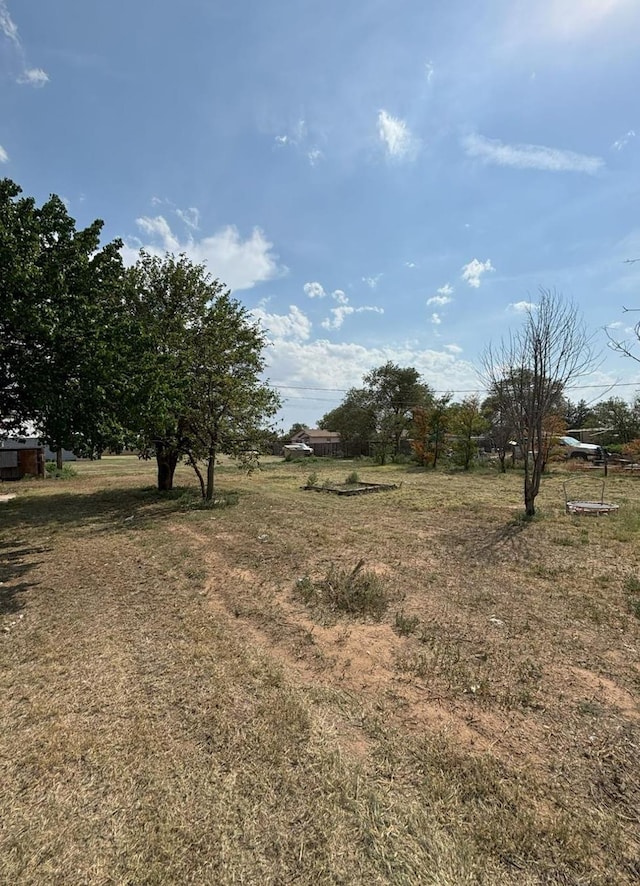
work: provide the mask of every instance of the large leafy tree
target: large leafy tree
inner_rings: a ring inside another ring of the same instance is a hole
[[[85,229],[78,231],[63,202],[54,195],[38,209],[33,199],[20,197],[20,188],[8,179],[0,183],[0,284],[3,292],[0,302],[0,365],[4,371],[0,389],[0,409],[7,429],[19,430],[29,422],[41,438],[60,454],[63,447],[91,454],[113,439],[119,429],[117,407],[121,401],[119,385],[126,376],[120,369],[122,265],[119,240],[100,248],[101,220],[97,220]]]
[[[632,405],[620,397],[611,397],[592,406],[592,415],[594,426],[609,429],[599,436],[599,440],[604,444],[616,443],[625,444],[637,438],[640,434],[640,403],[637,398]]]
[[[181,459],[186,458],[200,476],[204,496],[212,499],[216,458],[218,454],[254,450],[265,421],[277,410],[278,398],[260,379],[264,364],[263,353],[266,341],[260,329],[251,322],[245,310],[202,265],[194,264],[185,256],[153,256],[143,251],[136,265],[129,271],[126,297],[132,330],[130,362],[134,368],[133,396],[129,405],[129,425],[135,430],[139,447],[143,453],[155,456],[158,468],[158,489],[166,491],[172,488],[175,469]],[[203,459],[207,465],[206,483],[198,466]]]
[[[535,515],[535,505],[548,453],[548,420],[550,415],[561,412],[562,395],[566,386],[592,369],[594,364],[592,337],[588,334],[576,307],[553,291],[541,290],[538,304],[528,309],[522,327],[495,346],[490,346],[484,354],[484,371],[487,388],[514,431],[514,435],[524,453],[524,499],[526,515]]]
[[[374,369],[363,377],[364,389],[369,406],[374,417],[376,438],[380,460],[384,464],[387,454],[391,453],[392,457],[396,457],[400,450],[400,441],[412,422],[414,409],[419,406],[428,406],[434,397],[429,387],[421,381],[419,372],[413,367],[401,367],[391,362],[385,364]]]
[[[367,392],[361,389],[353,388],[348,391],[340,405],[323,416],[318,423],[320,428],[340,433],[342,445],[350,448],[357,453],[368,453],[369,444],[376,432],[375,412],[372,408]]]

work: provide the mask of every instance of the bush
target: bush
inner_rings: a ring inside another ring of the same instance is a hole
[[[308,476],[307,481],[307,486],[314,486],[317,484],[318,480],[318,475],[316,471],[314,471]]]
[[[53,479],[70,479],[78,476],[78,472],[68,464],[63,464],[62,468],[58,469],[55,462],[46,462],[46,475]]]
[[[375,572],[363,569],[365,560],[360,560],[354,569],[350,570],[332,566],[324,579],[314,582],[306,575],[296,583],[296,593],[308,604],[354,616],[370,617],[380,621],[388,606],[390,598],[380,578]]]
[[[357,471],[354,470],[348,474],[345,480],[345,485],[359,485],[361,481]]]

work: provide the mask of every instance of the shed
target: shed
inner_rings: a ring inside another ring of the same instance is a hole
[[[0,441],[0,480],[19,480],[28,475],[41,478],[45,476],[45,458],[44,447],[37,442],[30,445],[21,444],[11,440]]]

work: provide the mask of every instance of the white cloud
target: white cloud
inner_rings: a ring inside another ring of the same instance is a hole
[[[458,354],[463,352],[462,348],[455,344],[449,344],[444,346],[445,350],[449,351],[452,354]]]
[[[182,222],[190,228],[195,230],[199,228],[200,214],[198,209],[194,207],[190,207],[184,210],[176,209],[176,215],[180,218]]]
[[[629,130],[625,135],[613,142],[612,149],[619,151],[623,150],[626,146],[630,140],[636,137],[636,132],[633,130]]]
[[[265,302],[261,302],[259,306],[251,311],[252,315],[257,319],[273,339],[292,339],[298,341],[308,340],[310,336],[312,325],[308,317],[295,305],[289,306],[289,314],[281,315],[269,313],[265,310]]]
[[[506,144],[496,139],[489,139],[473,133],[463,139],[463,146],[468,156],[478,158],[487,163],[523,169],[533,169],[556,172],[576,172],[590,174],[596,174],[605,164],[601,158],[539,145],[525,144]]]
[[[380,110],[378,116],[378,134],[385,147],[387,155],[392,159],[400,161],[406,159],[413,159],[417,152],[418,144],[408,127],[405,121],[394,117],[384,110]]]
[[[428,85],[432,82],[434,75],[435,70],[432,61],[427,61],[425,64],[425,72]]]
[[[49,80],[48,74],[40,68],[30,68],[25,70],[17,77],[18,83],[23,84],[31,85],[37,88],[43,87]]]
[[[308,282],[304,284],[303,289],[306,295],[310,298],[324,298],[327,294],[321,284],[317,282]]]
[[[537,304],[523,300],[515,303],[510,303],[508,307],[513,311],[517,313],[527,313],[537,309]]]
[[[331,295],[334,300],[340,304],[344,305],[348,304],[349,300],[343,290],[338,289],[333,291]]]
[[[417,267],[416,263],[412,262],[405,262],[405,266],[408,268],[413,269]]]
[[[0,0],[0,30],[4,35],[14,46],[18,56],[22,70],[16,79],[18,83],[39,87],[43,86],[50,80],[45,71],[39,68],[28,68],[26,64],[26,57],[18,32],[17,26],[12,19],[7,6],[6,0]]]
[[[9,161],[9,156],[6,150],[0,145],[0,163],[5,163]]]
[[[466,281],[471,288],[479,288],[482,274],[496,270],[492,265],[489,258],[483,263],[475,258],[470,262],[463,266],[461,275],[462,279]]]
[[[608,326],[605,328],[612,329],[617,329],[623,327],[624,325],[622,321],[615,321],[606,325]]]
[[[362,281],[371,289],[375,289],[377,286],[379,281],[383,275],[380,272],[378,275],[366,277],[362,277]]]
[[[345,390],[362,385],[362,376],[373,368],[390,361],[401,366],[413,366],[434,389],[440,391],[478,389],[477,371],[472,364],[459,358],[458,353],[449,345],[441,350],[422,349],[411,342],[390,344],[379,347],[367,347],[353,341],[336,342],[320,339],[297,341],[290,339],[277,339],[266,355],[269,362],[268,375],[273,384],[280,386],[286,402],[284,412],[289,424],[300,419],[313,427],[320,414],[328,411],[339,404],[345,394],[318,393],[314,396],[322,398],[322,402],[311,401],[307,393],[287,389],[287,386],[336,388]]]
[[[330,311],[332,318],[324,319],[321,324],[323,328],[331,330],[336,330],[342,327],[345,317],[354,313],[355,309],[351,306],[347,305],[340,305],[339,307],[333,308]]]
[[[428,305],[434,305],[443,306],[453,301],[452,296],[454,289],[449,283],[448,283],[437,289],[438,295],[428,299],[426,303]]]
[[[307,152],[307,157],[311,166],[315,166],[323,156],[323,152],[317,148],[313,148]]]
[[[336,330],[341,328],[346,317],[356,313],[371,312],[380,314],[384,314],[384,309],[376,306],[363,306],[355,308],[343,302],[339,307],[330,309],[332,317],[324,320],[321,324],[323,328],[331,330]]]
[[[232,290],[244,290],[281,275],[287,270],[277,265],[277,256],[272,253],[273,245],[265,236],[262,230],[256,227],[248,238],[243,240],[235,226],[229,225],[210,236],[197,240],[190,236],[183,242],[176,236],[163,216],[137,218],[136,223],[140,230],[151,242],[141,244],[149,253],[162,256],[165,252],[184,253],[195,263],[205,263],[210,273]],[[122,251],[125,261],[135,261],[137,254],[130,244]]]
[[[440,325],[442,321],[441,317],[438,313],[434,312],[431,316],[431,323],[434,325]]]
[[[5,0],[0,0],[0,28],[6,37],[14,43],[17,47],[21,48],[17,27],[11,18]]]

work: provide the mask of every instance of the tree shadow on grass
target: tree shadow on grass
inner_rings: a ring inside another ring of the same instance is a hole
[[[48,549],[41,547],[30,547],[21,542],[9,542],[0,542],[0,616],[16,613],[24,606],[23,596],[26,591],[35,586],[35,584],[20,580],[40,562],[32,559],[35,554],[43,553]]]
[[[514,560],[526,558],[529,554],[527,531],[533,521],[522,514],[517,516],[497,526],[477,525],[461,533],[457,533],[449,539],[453,546],[463,550],[467,556],[474,557],[488,562],[507,559]]]
[[[131,489],[119,488],[89,493],[55,492],[45,495],[19,497],[4,506],[5,524],[9,532],[13,526],[18,531],[30,529],[54,530],[62,528],[83,532],[118,532],[127,529],[146,529],[169,517],[195,506],[200,499],[199,494],[191,488],[179,487],[167,493],[160,493],[153,487]]]

